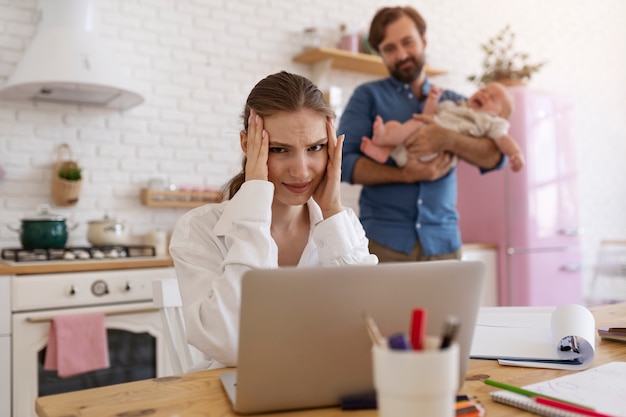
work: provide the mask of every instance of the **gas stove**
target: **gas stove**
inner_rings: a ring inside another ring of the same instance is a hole
[[[35,249],[7,248],[1,250],[1,258],[8,261],[19,262],[73,261],[90,260],[110,260],[123,258],[146,257],[152,257],[156,256],[155,246],[137,245],[115,245],[113,246],[90,246],[68,247],[57,249]]]

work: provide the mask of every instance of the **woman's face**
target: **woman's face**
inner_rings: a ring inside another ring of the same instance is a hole
[[[304,109],[296,112],[283,112],[264,118],[264,128],[269,136],[268,173],[268,178],[275,186],[274,204],[295,205],[303,205],[308,201],[325,175],[328,158],[326,120],[324,116],[308,109]]]

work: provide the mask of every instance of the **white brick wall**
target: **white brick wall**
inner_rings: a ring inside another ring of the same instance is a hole
[[[310,76],[311,67],[290,61],[300,48],[300,33],[305,26],[317,26],[326,46],[336,42],[342,21],[351,29],[366,28],[376,9],[394,2],[375,0],[318,0],[306,3],[292,0],[100,0],[100,32],[120,58],[124,69],[144,94],[147,102],[124,113],[76,106],[0,102],[0,166],[7,172],[0,187],[0,248],[19,244],[18,237],[3,224],[18,225],[20,217],[32,214],[36,205],[50,199],[50,175],[57,145],[67,141],[86,172],[79,206],[54,210],[81,224],[71,235],[73,244],[85,243],[86,221],[101,217],[106,210],[127,220],[138,237],[155,227],[171,228],[183,210],[144,207],[139,203],[139,190],[151,176],[184,186],[219,186],[239,169],[238,120],[248,91],[258,80],[268,74],[284,69]],[[596,245],[601,237],[626,238],[626,189],[622,184],[626,146],[626,82],[626,31],[621,20],[626,14],[626,4],[620,0],[543,0],[481,0],[412,1],[428,20],[428,63],[450,71],[435,82],[466,94],[475,88],[464,79],[479,69],[482,56],[479,45],[509,23],[517,34],[517,47],[531,53],[533,60],[550,60],[544,70],[532,81],[531,88],[561,92],[575,97],[579,117],[576,128],[581,174],[580,184],[582,220],[587,232],[584,241],[585,263],[592,264]],[[34,33],[36,0],[0,1],[0,86],[4,84]],[[326,82],[342,88],[345,102],[355,86],[371,77],[361,74],[335,70]],[[346,190],[347,203],[353,205],[359,190]]]

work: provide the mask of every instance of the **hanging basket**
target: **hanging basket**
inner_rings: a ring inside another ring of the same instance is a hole
[[[67,144],[60,144],[57,150],[57,160],[53,167],[52,192],[52,200],[56,206],[73,206],[78,203],[82,182],[81,170],[78,164],[74,159],[70,146]]]

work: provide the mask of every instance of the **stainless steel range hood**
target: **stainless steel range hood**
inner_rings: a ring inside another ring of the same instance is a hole
[[[99,37],[96,31],[97,2],[93,0],[39,0],[40,22],[35,36],[5,86],[0,89],[0,99],[40,101],[91,105],[124,110],[144,102],[142,95],[130,86],[130,81],[121,71],[120,67],[104,41]]]

